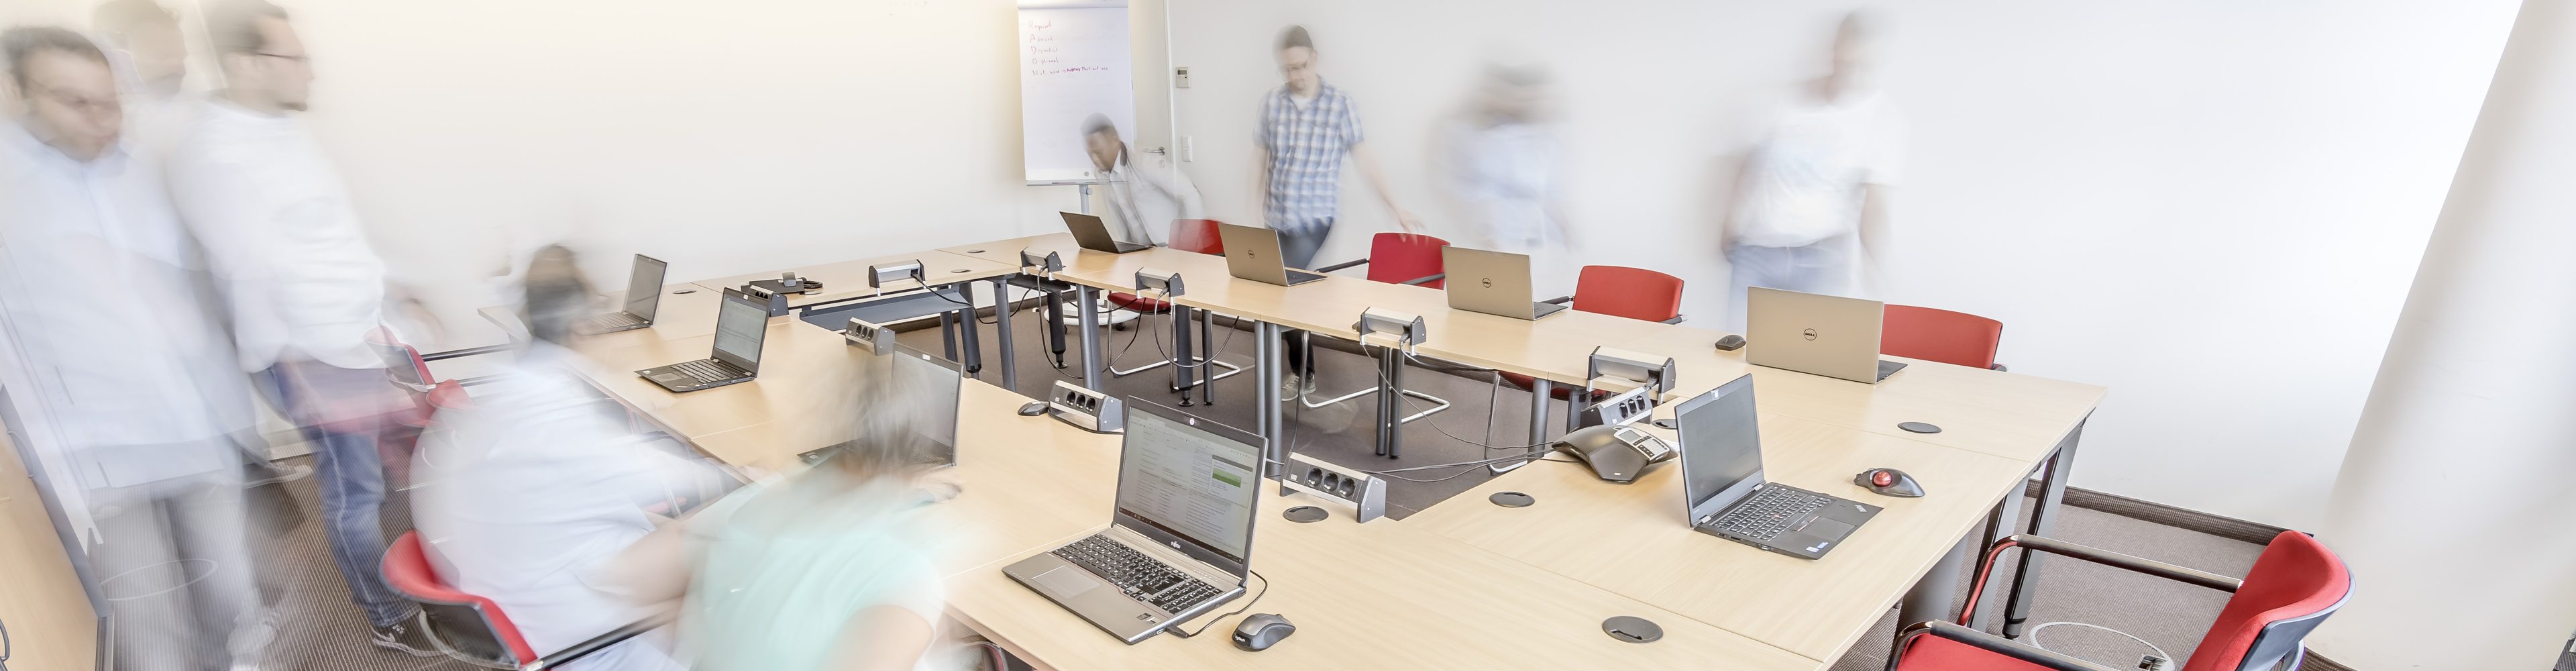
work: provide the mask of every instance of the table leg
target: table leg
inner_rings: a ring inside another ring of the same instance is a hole
[[[1098,333],[1100,313],[1095,309],[1097,290],[1090,286],[1077,284],[1075,288],[1075,308],[1078,312],[1079,334],[1084,365],[1082,379],[1087,390],[1101,391],[1102,347]]]
[[[956,330],[956,311],[952,310],[940,313],[939,320],[945,358],[951,361],[959,361],[958,336]]]
[[[1173,303],[1167,314],[1171,322],[1171,332],[1173,343],[1174,389],[1180,393],[1180,406],[1185,407],[1193,405],[1190,395],[1195,386],[1193,372],[1205,366],[1190,366],[1192,361],[1191,332],[1189,316],[1190,309]]]
[[[1215,357],[1220,353],[1216,351],[1217,345],[1212,332],[1213,312],[1205,310],[1194,310],[1200,320],[1199,325],[1200,341],[1207,353],[1208,361],[1199,366],[1201,405],[1213,405],[1213,395],[1215,368],[1213,364]]]
[[[1281,330],[1277,325],[1266,322],[1256,322],[1256,399],[1257,427],[1266,444],[1264,459],[1264,477],[1276,477],[1283,471],[1285,451],[1283,418],[1281,413],[1282,355]]]
[[[1402,402],[1402,376],[1403,370],[1401,353],[1392,347],[1383,349],[1379,363],[1379,372],[1383,381],[1376,394],[1378,402],[1378,453],[1388,458],[1400,457]]]
[[[1978,549],[1977,538],[1972,534],[1961,538],[1906,594],[1900,603],[1898,629],[1926,621],[1949,620],[1953,617],[1952,604],[1957,595],[1959,580],[1968,563],[1968,558]]]
[[[973,283],[960,283],[952,285],[966,304],[958,310],[961,329],[961,343],[964,359],[953,359],[959,362],[968,377],[979,377],[982,360],[982,352],[980,346],[979,321],[976,315],[977,310],[974,306]]]
[[[996,301],[997,335],[1000,352],[1000,367],[1004,387],[1016,393],[1015,350],[1013,346],[1012,313],[1008,280],[1007,276],[992,279]]]
[[[1548,413],[1549,398],[1552,392],[1552,382],[1543,378],[1535,378],[1531,385],[1530,419],[1528,439],[1529,451],[1534,454],[1550,449],[1546,445],[1549,422]],[[1490,465],[1489,470],[1496,474],[1507,472],[1525,465],[1530,462],[1523,460]]]
[[[1063,299],[1060,291],[1049,289],[1046,293],[1046,303],[1044,313],[1048,327],[1047,334],[1055,368],[1060,370],[1067,367],[1065,356],[1067,349],[1066,337],[1062,311]]]
[[[2034,506],[2028,534],[2048,536],[2057,518],[2084,423],[2080,422],[2061,441],[2053,454],[2045,463],[2040,496]],[[2025,552],[2020,553],[2006,608],[2003,635],[2009,638],[2018,638],[2032,606],[2030,600],[2035,583],[2041,553]]]

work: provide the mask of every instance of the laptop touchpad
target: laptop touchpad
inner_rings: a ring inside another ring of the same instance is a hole
[[[1070,598],[1100,586],[1100,582],[1080,569],[1072,567],[1057,567],[1031,578],[1031,582],[1059,598]]]
[[[1839,521],[1820,517],[1812,521],[1803,529],[1804,533],[1815,537],[1827,539],[1840,539],[1846,537],[1857,528],[1853,525]]]

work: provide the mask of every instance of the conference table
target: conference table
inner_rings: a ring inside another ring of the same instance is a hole
[[[1117,438],[1013,412],[1027,398],[973,379],[962,394],[957,498],[927,508],[960,536],[940,556],[951,617],[1026,659],[1049,668],[1251,668],[1313,665],[1490,668],[1826,668],[1861,640],[1889,607],[1902,604],[1907,622],[1946,617],[1963,563],[1971,552],[2008,533],[2048,531],[2083,422],[2106,391],[2096,386],[1918,360],[1877,386],[1752,365],[1711,346],[1720,332],[1571,311],[1534,321],[1449,310],[1440,290],[1338,277],[1291,288],[1234,279],[1220,258],[1161,248],[1117,255],[1082,250],[1058,233],[879,257],[923,260],[929,268],[985,262],[956,281],[991,280],[1002,293],[1021,271],[1020,252],[1056,253],[1065,266],[1047,279],[1073,285],[1078,305],[1091,305],[1100,291],[1133,291],[1140,268],[1187,278],[1175,305],[1250,319],[1259,333],[1263,435],[1279,436],[1278,333],[1290,328],[1353,341],[1359,312],[1372,307],[1421,315],[1428,334],[1413,355],[1534,377],[1532,443],[1561,428],[1548,412],[1549,385],[1586,386],[1590,352],[1601,345],[1675,360],[1679,373],[1665,398],[1680,399],[1750,373],[1756,385],[1766,477],[1775,482],[1885,506],[1841,547],[1816,562],[1779,555],[1690,530],[1673,466],[1661,466],[1625,486],[1598,480],[1580,465],[1543,462],[1505,474],[1403,520],[1354,523],[1345,507],[1323,523],[1293,524],[1269,513],[1294,504],[1333,505],[1297,492],[1264,499],[1252,568],[1278,584],[1254,610],[1281,613],[1300,625],[1298,633],[1272,650],[1251,654],[1220,641],[1161,636],[1128,647],[1001,574],[1000,567],[1095,530],[1108,519],[1116,480]],[[868,352],[792,316],[773,317],[758,380],[675,396],[630,371],[704,356],[711,346],[713,302],[667,288],[662,316],[671,325],[584,339],[588,379],[651,424],[719,460],[754,473],[795,469],[799,453],[840,441],[836,390]],[[1905,469],[1929,490],[1921,499],[1885,499],[1851,484],[1852,474],[1875,466]],[[1605,617],[1643,616],[1664,628],[1660,641],[1634,644],[1604,634]],[[2025,528],[2013,507],[2032,472],[2042,474],[2042,493]],[[1530,494],[1535,505],[1506,509],[1486,500],[1502,490]],[[2026,590],[2015,584],[2003,608],[2026,613]],[[1899,422],[1935,423],[1942,432],[1922,435],[1897,428]],[[1096,312],[1085,308],[1083,338],[1096,339]],[[801,304],[810,307],[867,297],[826,295]],[[705,290],[772,271],[696,283]],[[1097,342],[1085,342],[1084,361],[1099,361]],[[1231,617],[1210,631],[1221,640]]]

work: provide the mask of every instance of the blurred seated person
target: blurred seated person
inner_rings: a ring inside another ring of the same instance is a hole
[[[1116,126],[1105,115],[1092,114],[1083,123],[1084,146],[1101,183],[1102,219],[1116,239],[1141,244],[1168,244],[1169,223],[1177,219],[1199,219],[1205,216],[1200,194],[1181,172],[1157,165],[1137,165],[1128,144],[1123,141]]]
[[[495,600],[539,654],[551,653],[648,616],[653,609],[601,579],[616,556],[667,520],[652,511],[675,512],[685,499],[703,498],[724,480],[714,469],[683,455],[676,445],[635,436],[621,408],[598,395],[570,369],[578,356],[565,347],[574,325],[591,314],[591,291],[576,270],[573,255],[559,246],[538,251],[527,271],[524,315],[532,340],[513,368],[496,381],[476,387],[470,409],[442,409],[416,458],[412,513],[432,565],[442,579],[460,590]],[[647,635],[623,642],[564,668],[626,671],[685,668],[670,657],[666,637]]]

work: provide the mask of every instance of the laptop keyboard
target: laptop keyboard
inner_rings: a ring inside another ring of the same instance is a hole
[[[1216,587],[1173,569],[1161,561],[1102,535],[1093,535],[1054,550],[1052,554],[1089,571],[1121,589],[1131,597],[1171,613],[1182,613],[1222,594]]]
[[[593,329],[610,329],[646,323],[644,320],[626,312],[597,314],[590,318],[586,325]]]
[[[714,383],[732,379],[740,376],[739,372],[731,366],[722,362],[710,360],[696,360],[673,365],[675,371],[688,375],[702,382]]]
[[[1775,538],[1809,514],[1831,501],[1830,497],[1778,486],[1768,486],[1762,488],[1751,498],[1728,510],[1708,526],[1749,540],[1767,541]]]

